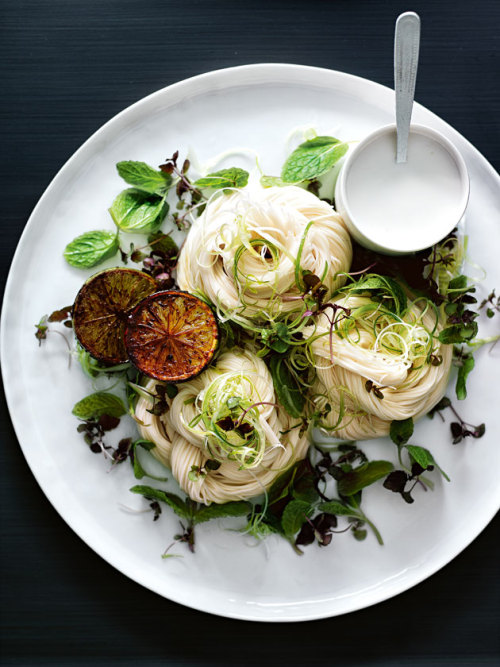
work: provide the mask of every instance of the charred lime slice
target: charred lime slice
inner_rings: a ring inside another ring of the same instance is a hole
[[[218,330],[216,319],[209,306],[195,296],[179,291],[162,291],[147,297],[132,312],[125,333],[125,343],[130,359],[139,370],[146,375],[162,381],[176,382],[190,378],[202,371],[212,359],[217,346]]]
[[[100,272],[91,277],[81,288],[76,298],[73,308],[73,324],[75,333],[80,344],[94,357],[103,363],[116,364],[129,360],[124,341],[124,331],[129,314],[140,301],[157,289],[155,281],[152,277],[138,270],[123,268],[112,268]]]

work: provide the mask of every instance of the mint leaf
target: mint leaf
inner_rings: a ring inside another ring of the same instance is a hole
[[[149,452],[156,447],[153,442],[142,439],[137,439],[132,445],[132,450],[133,454],[131,460],[132,460],[134,475],[137,479],[141,479],[146,476],[159,481],[167,481],[167,478],[154,476],[146,471],[143,467],[139,459],[137,449],[140,448],[144,449]]]
[[[157,194],[161,195],[165,194],[172,181],[171,176],[167,173],[155,169],[143,162],[139,161],[120,161],[116,166],[118,173],[127,183],[142,191],[152,194]]]
[[[297,382],[284,362],[284,357],[277,356],[273,356],[270,361],[269,367],[273,381],[274,388],[279,401],[290,415],[297,418],[301,416],[305,405],[305,397],[300,388]]]
[[[394,469],[393,464],[388,461],[381,460],[377,461],[370,461],[351,471],[344,473],[338,482],[338,492],[343,496],[353,496],[362,489],[370,485],[384,477]]]
[[[414,461],[419,464],[422,468],[426,469],[430,466],[434,465],[448,482],[451,480],[448,476],[441,468],[437,463],[434,458],[431,452],[427,449],[419,446],[411,445],[406,445],[406,448],[412,459]]]
[[[464,343],[472,339],[477,335],[478,327],[477,323],[474,321],[467,325],[461,324],[454,324],[442,330],[439,334],[438,338],[441,343],[446,344]]]
[[[141,232],[142,233],[157,231],[161,224],[168,210],[168,204],[161,198],[154,195],[149,195],[136,189],[131,188],[123,191],[116,197],[109,211],[115,223],[120,230],[129,233]]]
[[[287,183],[295,183],[316,178],[324,174],[332,168],[335,164],[348,151],[348,145],[335,138],[327,136],[318,136],[299,145],[286,160],[281,173],[282,180]]]
[[[469,373],[473,370],[475,363],[474,357],[469,353],[466,357],[465,354],[462,358],[462,365],[458,369],[458,373],[455,390],[456,390],[456,395],[459,400],[463,400],[467,397],[466,382]]]
[[[368,291],[372,299],[381,301],[388,310],[397,314],[400,314],[406,310],[407,304],[407,298],[405,292],[397,282],[391,278],[375,274],[371,274],[358,280],[350,291],[353,294],[362,294]]]
[[[399,447],[407,443],[413,433],[414,429],[413,419],[411,417],[404,420],[392,420],[390,427],[390,437],[393,442]]]
[[[131,492],[142,495],[147,499],[151,499],[166,503],[181,519],[191,520],[192,513],[186,502],[184,501],[177,495],[151,487],[142,485],[136,485],[130,489]]]
[[[152,249],[165,253],[168,257],[173,257],[177,255],[179,251],[179,249],[175,241],[169,234],[165,234],[161,232],[154,232],[148,236],[148,243]]]
[[[277,323],[273,323],[271,328],[261,330],[261,336],[264,343],[271,349],[281,354],[287,351],[290,345],[291,337],[289,328],[282,321]]]
[[[214,504],[207,506],[201,506],[199,510],[194,514],[193,521],[194,525],[217,518],[234,517],[246,515],[251,511],[251,504],[245,501],[234,501],[221,504]]]
[[[98,264],[112,256],[117,252],[119,245],[116,233],[105,231],[89,231],[77,237],[67,245],[64,251],[64,257],[70,265],[79,268],[90,268]]]
[[[291,537],[297,533],[306,519],[312,515],[314,508],[307,502],[300,500],[291,500],[286,506],[283,512],[281,523],[284,532],[286,536]]]
[[[247,185],[249,176],[248,172],[239,168],[233,167],[228,169],[224,169],[207,175],[195,181],[194,186],[198,188],[210,188],[214,189],[229,188],[241,188]]]
[[[84,398],[75,404],[72,411],[73,414],[80,419],[87,420],[97,418],[104,414],[119,418],[127,412],[122,400],[117,396],[113,394],[105,392],[96,392]]]
[[[264,175],[260,179],[260,185],[265,188],[276,186],[279,187],[283,187],[289,185],[286,183],[279,177]]]
[[[338,516],[359,516],[353,509],[348,507],[339,501],[332,500],[330,501],[324,502],[319,505],[319,510],[326,513],[331,514]]]

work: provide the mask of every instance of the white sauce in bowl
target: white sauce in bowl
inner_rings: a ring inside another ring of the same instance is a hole
[[[438,133],[425,127],[412,126],[409,139],[408,162],[401,164],[396,164],[396,128],[391,126],[379,130],[359,144],[347,159],[337,186],[336,196],[338,209],[345,219],[353,236],[365,246],[391,253],[413,252],[430,246],[442,239],[457,225],[465,210],[468,197],[468,176],[462,159],[454,147]]]

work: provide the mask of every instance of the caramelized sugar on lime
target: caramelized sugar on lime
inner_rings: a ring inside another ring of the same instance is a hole
[[[127,361],[128,357],[124,342],[125,325],[131,312],[142,299],[155,291],[156,285],[154,278],[138,270],[123,268],[113,268],[96,273],[84,284],[77,295],[73,309],[73,324],[75,333],[81,345],[94,357],[104,363],[115,364]]]
[[[131,315],[125,333],[125,343],[130,359],[139,370],[146,375],[162,381],[176,382],[190,378],[202,371],[209,363],[213,357],[217,346],[218,334],[216,319],[209,306],[195,296],[179,291],[164,291],[152,295],[144,299],[135,309]]]

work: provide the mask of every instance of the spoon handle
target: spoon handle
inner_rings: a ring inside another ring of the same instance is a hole
[[[396,112],[397,140],[396,163],[402,163],[407,161],[408,141],[412,111],[418,63],[420,35],[420,18],[415,12],[407,12],[400,15],[396,21],[394,49],[394,81],[396,97]]]

